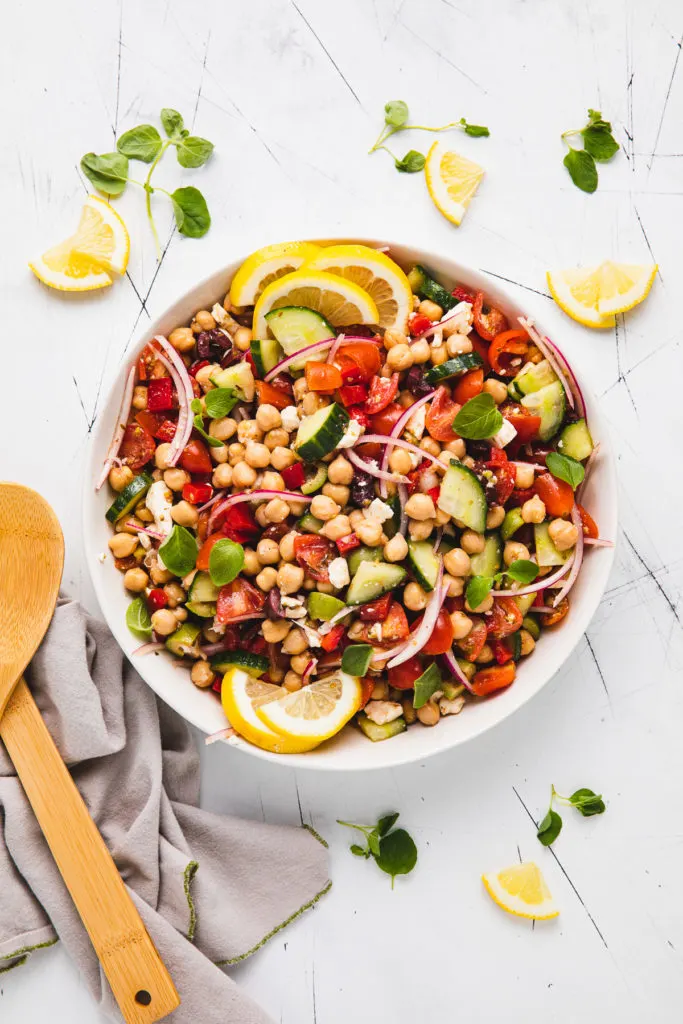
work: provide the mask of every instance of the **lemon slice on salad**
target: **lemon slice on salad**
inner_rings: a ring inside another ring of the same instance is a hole
[[[264,339],[268,336],[266,314],[273,309],[285,306],[297,306],[312,309],[320,313],[336,328],[354,324],[374,324],[379,322],[379,312],[371,296],[362,288],[351,281],[330,273],[303,268],[276,280],[266,287],[258,300],[254,311],[253,328],[254,337]]]
[[[306,738],[286,737],[270,729],[258,716],[256,709],[288,693],[283,687],[262,681],[249,675],[241,669],[234,667],[225,672],[221,690],[221,698],[224,711],[231,725],[240,736],[262,749],[275,753],[288,754],[305,752],[314,748],[318,742]]]
[[[234,276],[230,289],[230,302],[237,307],[254,305],[265,288],[275,280],[300,268],[305,262],[314,258],[321,249],[318,245],[307,242],[285,242],[264,247],[251,254],[244,262]]]
[[[428,191],[433,201],[441,213],[455,225],[459,225],[464,217],[470,202],[486,172],[481,166],[450,149],[445,142],[437,140],[430,149],[425,162],[425,173]]]
[[[129,235],[124,222],[108,203],[96,196],[89,196],[84,205],[76,233],[28,264],[39,279],[48,286],[65,291],[85,291],[105,287],[112,283],[111,273],[123,274],[127,267],[130,249]]]
[[[412,311],[412,292],[406,275],[396,263],[382,252],[360,244],[341,244],[325,247],[304,265],[304,271],[322,270],[353,282],[365,290],[377,307],[380,326],[405,332],[408,316]]]
[[[339,732],[360,707],[362,700],[362,690],[359,678],[340,671],[335,674],[268,702],[260,704],[256,709],[256,714],[267,727],[288,740],[305,739],[320,743]]]
[[[487,890],[492,898],[501,908],[514,915],[535,920],[544,920],[553,918],[559,915],[559,909],[554,901],[538,866],[531,861],[506,868],[495,874],[483,874],[482,879]]]
[[[636,265],[615,263],[611,261],[605,261],[596,267],[547,272],[547,280],[552,296],[558,304],[570,317],[587,326],[604,328],[614,326],[614,315],[632,309],[647,297],[658,269],[657,265]]]

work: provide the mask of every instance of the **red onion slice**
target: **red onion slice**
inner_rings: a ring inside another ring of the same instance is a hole
[[[164,649],[165,645],[162,643],[154,641],[142,644],[131,653],[136,656],[143,656]]]
[[[433,552],[436,554],[440,545],[444,530],[444,526],[437,528],[435,539],[433,546]]]
[[[495,597],[516,597],[532,593],[536,593],[549,587],[562,578],[570,569],[574,560],[574,554],[554,574],[538,579],[533,583],[515,590],[510,589],[506,590],[491,591],[491,596]]]
[[[351,614],[357,610],[356,606],[347,606],[338,612],[329,620],[323,623],[319,628],[319,633],[322,635],[329,633],[339,621]]]
[[[171,374],[175,382],[180,407],[178,425],[172,442],[168,461],[170,465],[175,465],[190,437],[193,426],[193,419],[190,406],[194,398],[192,382],[184,363],[175,349],[163,335],[156,335],[155,340],[165,351],[169,360],[176,372]]]
[[[577,541],[576,543],[571,572],[561,589],[553,601],[553,608],[557,608],[559,604],[572,588],[579,573],[583,559],[584,549],[584,545],[583,524],[579,513],[576,504],[572,507],[571,516],[572,520],[578,531]]]
[[[141,527],[131,521],[126,522],[126,526],[138,533],[143,533],[155,539],[161,540],[165,540],[165,535],[156,530],[145,527]]]
[[[397,473],[387,472],[383,469],[378,468],[375,462],[371,460],[366,460],[358,456],[352,449],[347,449],[346,454],[352,463],[364,472],[383,481],[388,481],[396,483],[404,484],[408,483],[408,477]]]
[[[384,444],[390,446],[397,446],[413,452],[421,457],[427,459],[444,470],[444,472],[448,470],[448,465],[427,451],[398,437],[390,437],[385,435],[369,434],[363,434],[359,440],[359,443],[371,442]]]
[[[208,508],[212,506],[218,501],[225,497],[226,493],[226,489],[221,489],[207,502],[201,506],[198,507],[197,511],[201,512]]]
[[[210,745],[220,740],[226,740],[237,734],[233,727],[227,727],[205,737],[205,745]]]
[[[311,676],[315,670],[318,662],[316,658],[311,658],[305,668],[302,677],[302,684],[306,686]]]
[[[94,490],[99,491],[107,478],[114,462],[121,463],[118,459],[118,454],[125,430],[131,406],[135,383],[136,367],[134,364],[129,371],[117,418],[116,428],[99,477]]]
[[[313,496],[305,496],[299,493],[266,489],[258,489],[250,492],[231,495],[221,503],[215,506],[210,517],[208,527],[208,532],[210,535],[212,526],[218,516],[224,511],[236,504],[247,501],[257,501],[269,499],[276,497],[292,501],[309,503],[313,500]]]
[[[332,363],[336,355],[339,348],[345,337],[343,333],[338,335],[333,344],[327,357],[327,362]]]
[[[418,411],[421,407],[429,401],[435,392],[433,391],[425,396],[413,403],[397,421],[388,436],[392,438],[400,437],[406,425],[414,413]],[[391,452],[391,446],[386,446],[380,468],[384,471],[388,469],[388,464]],[[384,498],[388,494],[385,485],[381,483],[380,488],[380,495]]]
[[[264,381],[268,382],[288,367],[294,362],[301,359],[303,355],[310,355],[315,352],[322,351],[330,347],[334,343],[334,339],[332,338],[319,341],[300,349],[294,354],[283,359],[265,375]]]
[[[443,584],[443,561],[439,567],[439,572],[434,590],[426,607],[422,621],[417,629],[409,638],[402,650],[393,657],[388,663],[388,668],[397,667],[418,653],[425,646],[432,634],[440,611],[447,595],[448,586]]]
[[[597,547],[612,548],[615,546],[613,541],[601,539],[602,538],[590,538],[584,536],[584,544],[587,545]]]
[[[470,682],[458,664],[452,650],[448,650],[443,656],[453,676],[458,679],[459,682],[465,686],[467,690],[473,693],[474,691]]]

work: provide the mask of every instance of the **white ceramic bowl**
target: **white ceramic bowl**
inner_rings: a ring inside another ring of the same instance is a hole
[[[347,727],[336,737],[310,753],[286,756],[269,754],[235,737],[228,742],[249,754],[299,768],[346,771],[396,766],[424,758],[475,738],[512,714],[545,686],[572,652],[597,608],[606,585],[614,556],[613,548],[591,549],[572,592],[571,613],[560,627],[541,639],[533,655],[521,664],[515,684],[492,699],[469,703],[460,715],[444,719],[434,730],[416,726],[392,740],[372,744],[354,727]],[[112,497],[106,484],[97,495],[93,486],[111,440],[128,367],[150,338],[188,322],[196,309],[209,308],[225,296],[231,278],[243,260],[242,256],[187,292],[138,338],[106,401],[93,434],[84,489],[84,534],[87,562],[99,602],[111,630],[139,673],[158,695],[195,726],[209,734],[224,728],[227,722],[214,692],[198,690],[170,654],[131,657],[139,643],[125,626],[125,610],[130,601],[110,557],[100,562],[100,553],[106,552],[111,529],[104,516]],[[613,458],[604,419],[579,366],[573,366],[585,397],[593,440],[600,442],[600,454],[586,486],[586,505],[600,525],[602,536],[615,538],[617,522],[617,492]],[[530,311],[517,307],[506,293],[481,274],[433,252],[375,239],[354,239],[374,246],[389,245],[392,257],[407,269],[415,262],[423,263],[445,280],[481,290],[515,322],[515,318]]]

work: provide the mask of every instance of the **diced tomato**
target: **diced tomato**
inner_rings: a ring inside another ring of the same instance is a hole
[[[551,627],[562,621],[568,613],[569,609],[569,602],[566,596],[560,603],[551,613],[543,615],[542,623],[544,627]]]
[[[365,707],[371,698],[374,689],[377,681],[371,676],[366,676],[361,679],[361,702],[360,707],[361,709]]]
[[[191,473],[210,473],[213,467],[207,446],[203,442],[196,439],[191,439],[182,451],[180,458],[180,464],[182,468]]]
[[[259,404],[269,404],[280,410],[292,404],[291,395],[287,394],[283,389],[276,387],[269,383],[257,380],[255,383]]]
[[[199,370],[210,364],[209,360],[204,359],[200,359],[192,363],[188,369],[188,373],[194,378]]]
[[[448,612],[441,608],[433,630],[429,639],[422,649],[422,654],[435,655],[443,654],[450,650],[453,643],[454,635],[453,626]],[[417,628],[420,620],[412,628]]]
[[[426,493],[432,500],[435,506],[436,506],[439,498],[441,489],[440,485],[429,489]]]
[[[412,495],[418,490],[420,478],[422,471],[419,467],[407,473],[408,481],[408,494]]]
[[[456,402],[461,405],[482,392],[484,380],[484,372],[483,368],[479,367],[468,372],[461,377],[455,385],[453,392],[453,396]]]
[[[490,368],[490,364],[488,355],[490,343],[482,338],[473,330],[468,336],[473,346],[473,351],[477,353],[482,359],[484,363],[484,371],[487,372]]]
[[[487,463],[487,467],[493,470],[495,478],[496,496],[496,504],[505,505],[513,491],[515,486],[516,472],[514,465],[510,463],[504,450],[492,446]]]
[[[375,623],[366,622],[359,632],[358,641],[368,643],[378,646],[391,646],[409,635],[410,629],[404,609],[397,601],[392,600],[388,613],[381,626],[381,640],[378,640],[374,634]]]
[[[139,472],[153,456],[156,449],[155,441],[151,433],[138,423],[127,425],[124,433],[119,453],[122,463],[128,466],[134,474]]]
[[[157,439],[163,442],[171,442],[175,436],[177,428],[177,422],[167,419],[161,425],[155,435]]]
[[[147,601],[149,608],[153,611],[165,608],[168,603],[168,597],[162,588],[153,588],[147,596]]]
[[[261,527],[257,524],[251,511],[244,502],[231,506],[222,516],[222,534],[237,543],[243,543],[257,536],[261,531]]]
[[[536,437],[541,421],[540,416],[533,415],[523,406],[513,403],[504,405],[500,410],[504,418],[510,422],[517,432],[517,437],[513,440],[518,444],[528,443]]]
[[[218,541],[225,538],[224,532],[216,532],[207,537],[203,543],[199,551],[196,563],[196,569],[204,571],[208,571],[209,565],[209,558],[212,548]]]
[[[328,568],[330,563],[337,555],[337,548],[333,542],[322,536],[314,534],[298,534],[294,540],[294,552],[296,560],[313,579],[323,582],[329,582],[329,575]]]
[[[582,522],[584,536],[593,539],[597,539],[599,536],[598,526],[593,519],[583,506],[578,503],[576,506]]]
[[[211,513],[211,509],[207,509],[199,513],[197,528],[197,539],[201,545],[206,539],[208,532],[208,524]]]
[[[361,605],[360,610],[360,616],[361,620],[370,622],[385,621],[389,613],[393,596],[389,593],[374,601]]]
[[[147,410],[143,410],[135,413],[135,419],[138,424],[146,429],[155,437],[165,418],[160,412],[151,412]]]
[[[281,474],[286,487],[289,490],[300,489],[305,480],[305,471],[302,463],[297,462],[281,470]]]
[[[418,313],[412,316],[409,322],[409,329],[412,336],[415,337],[421,334],[432,326],[432,322],[430,318],[423,314]]]
[[[546,603],[545,600],[545,589],[540,591],[536,592],[532,607],[535,606],[540,607],[544,607]]]
[[[495,336],[489,348],[489,361],[494,372],[502,376],[512,377],[516,373],[521,361],[520,357],[524,356],[528,350],[529,340],[525,331],[519,330],[505,330]]]
[[[487,630],[486,623],[481,619],[477,619],[469,633],[465,638],[456,641],[456,644],[463,653],[467,661],[474,662],[484,646],[487,638]]]
[[[209,501],[213,495],[213,488],[210,484],[190,482],[184,485],[182,491],[182,496],[184,500],[194,505],[202,505]]]
[[[399,373],[393,373],[390,378],[383,378],[378,376],[374,376],[371,382],[369,395],[366,402],[365,410],[371,417],[385,409],[389,404],[393,402],[398,392],[399,378]]]
[[[157,351],[151,345],[147,345],[138,360],[137,369],[137,376],[139,381],[144,381],[150,378],[153,365],[157,360]]]
[[[429,404],[425,424],[428,432],[433,439],[446,442],[458,439],[459,435],[453,428],[453,422],[460,406],[452,400],[448,388],[442,385],[437,388],[434,398]]]
[[[305,371],[305,377],[309,390],[318,392],[331,393],[337,389],[342,387],[343,382],[341,373],[338,367],[331,363],[312,361],[306,362]]]
[[[458,302],[467,302],[473,305],[475,298],[475,294],[467,289],[457,285],[451,292],[452,296],[458,300]]]
[[[339,552],[342,555],[360,546],[360,541],[355,532],[353,532],[345,536],[337,539],[336,542]]]
[[[345,635],[346,627],[340,623],[335,626],[327,633],[321,636],[321,647],[327,652],[331,652],[335,651]]]
[[[476,293],[473,305],[473,323],[476,331],[482,339],[489,342],[493,341],[495,336],[508,329],[508,322],[506,317],[498,308],[487,305],[482,291]]]
[[[501,597],[495,599],[491,614],[487,617],[486,622],[488,633],[495,637],[501,638],[517,631],[522,626],[523,615],[514,598]]]
[[[514,489],[508,499],[507,504],[509,508],[516,507],[520,507],[528,500],[534,497],[535,493],[536,493],[534,487],[526,489]]]
[[[388,672],[388,681],[390,686],[399,690],[408,690],[413,688],[415,682],[423,673],[424,669],[417,657],[413,657],[400,665],[389,669]]]
[[[339,389],[339,395],[344,406],[348,408],[352,406],[361,404],[365,402],[368,396],[368,390],[366,386],[362,384],[346,384]]]
[[[257,378],[259,375],[257,368],[250,350],[247,351],[243,359],[247,362],[251,369],[254,377]]]
[[[516,667],[513,660],[507,664],[487,667],[475,673],[471,686],[472,691],[479,696],[484,696],[508,686],[514,681],[516,673]]]
[[[510,647],[503,638],[494,638],[492,641],[492,647],[496,661],[500,665],[505,664],[513,659],[513,654]]]
[[[354,406],[349,409],[349,415],[352,419],[356,420],[367,430],[370,425],[370,418],[366,412],[359,406]]]
[[[336,362],[339,366],[344,384],[353,385],[357,385],[365,383],[365,372],[351,359],[345,358],[342,353],[337,359]]]
[[[354,379],[352,383],[368,383],[374,375],[378,373],[382,363],[379,347],[373,340],[345,344],[340,350],[336,361],[342,368],[347,367],[350,360],[360,372],[360,379]]]
[[[147,389],[147,407],[151,412],[173,409],[173,382],[170,377],[163,377],[150,380]]]
[[[509,460],[507,454],[504,449],[498,448],[494,446],[491,446],[487,463],[490,468],[495,468],[507,464]]]
[[[534,486],[534,490],[544,503],[548,514],[554,517],[562,517],[569,514],[574,504],[574,493],[572,487],[564,481],[556,478],[549,473],[543,473],[537,477]]]
[[[216,617],[218,622],[226,623],[243,615],[262,611],[267,596],[241,576],[231,582],[221,587],[218,595]]]
[[[388,436],[395,425],[406,410],[398,403],[393,402],[388,405],[380,412],[375,414],[371,420],[372,432]]]

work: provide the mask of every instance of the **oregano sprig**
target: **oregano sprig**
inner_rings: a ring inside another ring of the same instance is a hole
[[[559,835],[563,824],[561,816],[553,807],[554,801],[573,807],[578,810],[582,816],[587,817],[603,813],[606,809],[602,796],[587,788],[578,789],[569,797],[561,796],[552,784],[550,804],[548,811],[538,826],[537,837],[544,846],[550,846]]]
[[[340,825],[358,830],[365,838],[365,846],[358,844],[352,844],[350,850],[354,855],[367,859],[373,857],[378,867],[391,876],[393,890],[395,877],[400,874],[409,874],[413,869],[417,861],[417,849],[413,840],[404,828],[393,829],[399,815],[397,811],[380,818],[375,826],[368,826],[337,820]]]
[[[457,121],[440,126],[431,126],[408,123],[409,115],[409,109],[404,100],[393,100],[386,103],[384,109],[385,123],[376,141],[370,149],[369,154],[382,150],[386,151],[393,159],[397,170],[401,172],[413,173],[423,170],[426,157],[417,150],[409,150],[403,158],[398,158],[385,144],[388,139],[399,132],[407,130],[417,130],[438,133],[453,129],[458,129],[473,137],[488,137],[490,133],[487,127],[468,123],[463,116]]]
[[[588,108],[588,122],[583,128],[567,130],[560,136],[569,148],[564,158],[563,162],[576,186],[587,193],[593,193],[598,187],[598,173],[595,161],[605,162],[611,159],[620,148],[612,133],[611,123],[603,119],[600,111]],[[568,139],[581,136],[583,149],[573,145]]]

